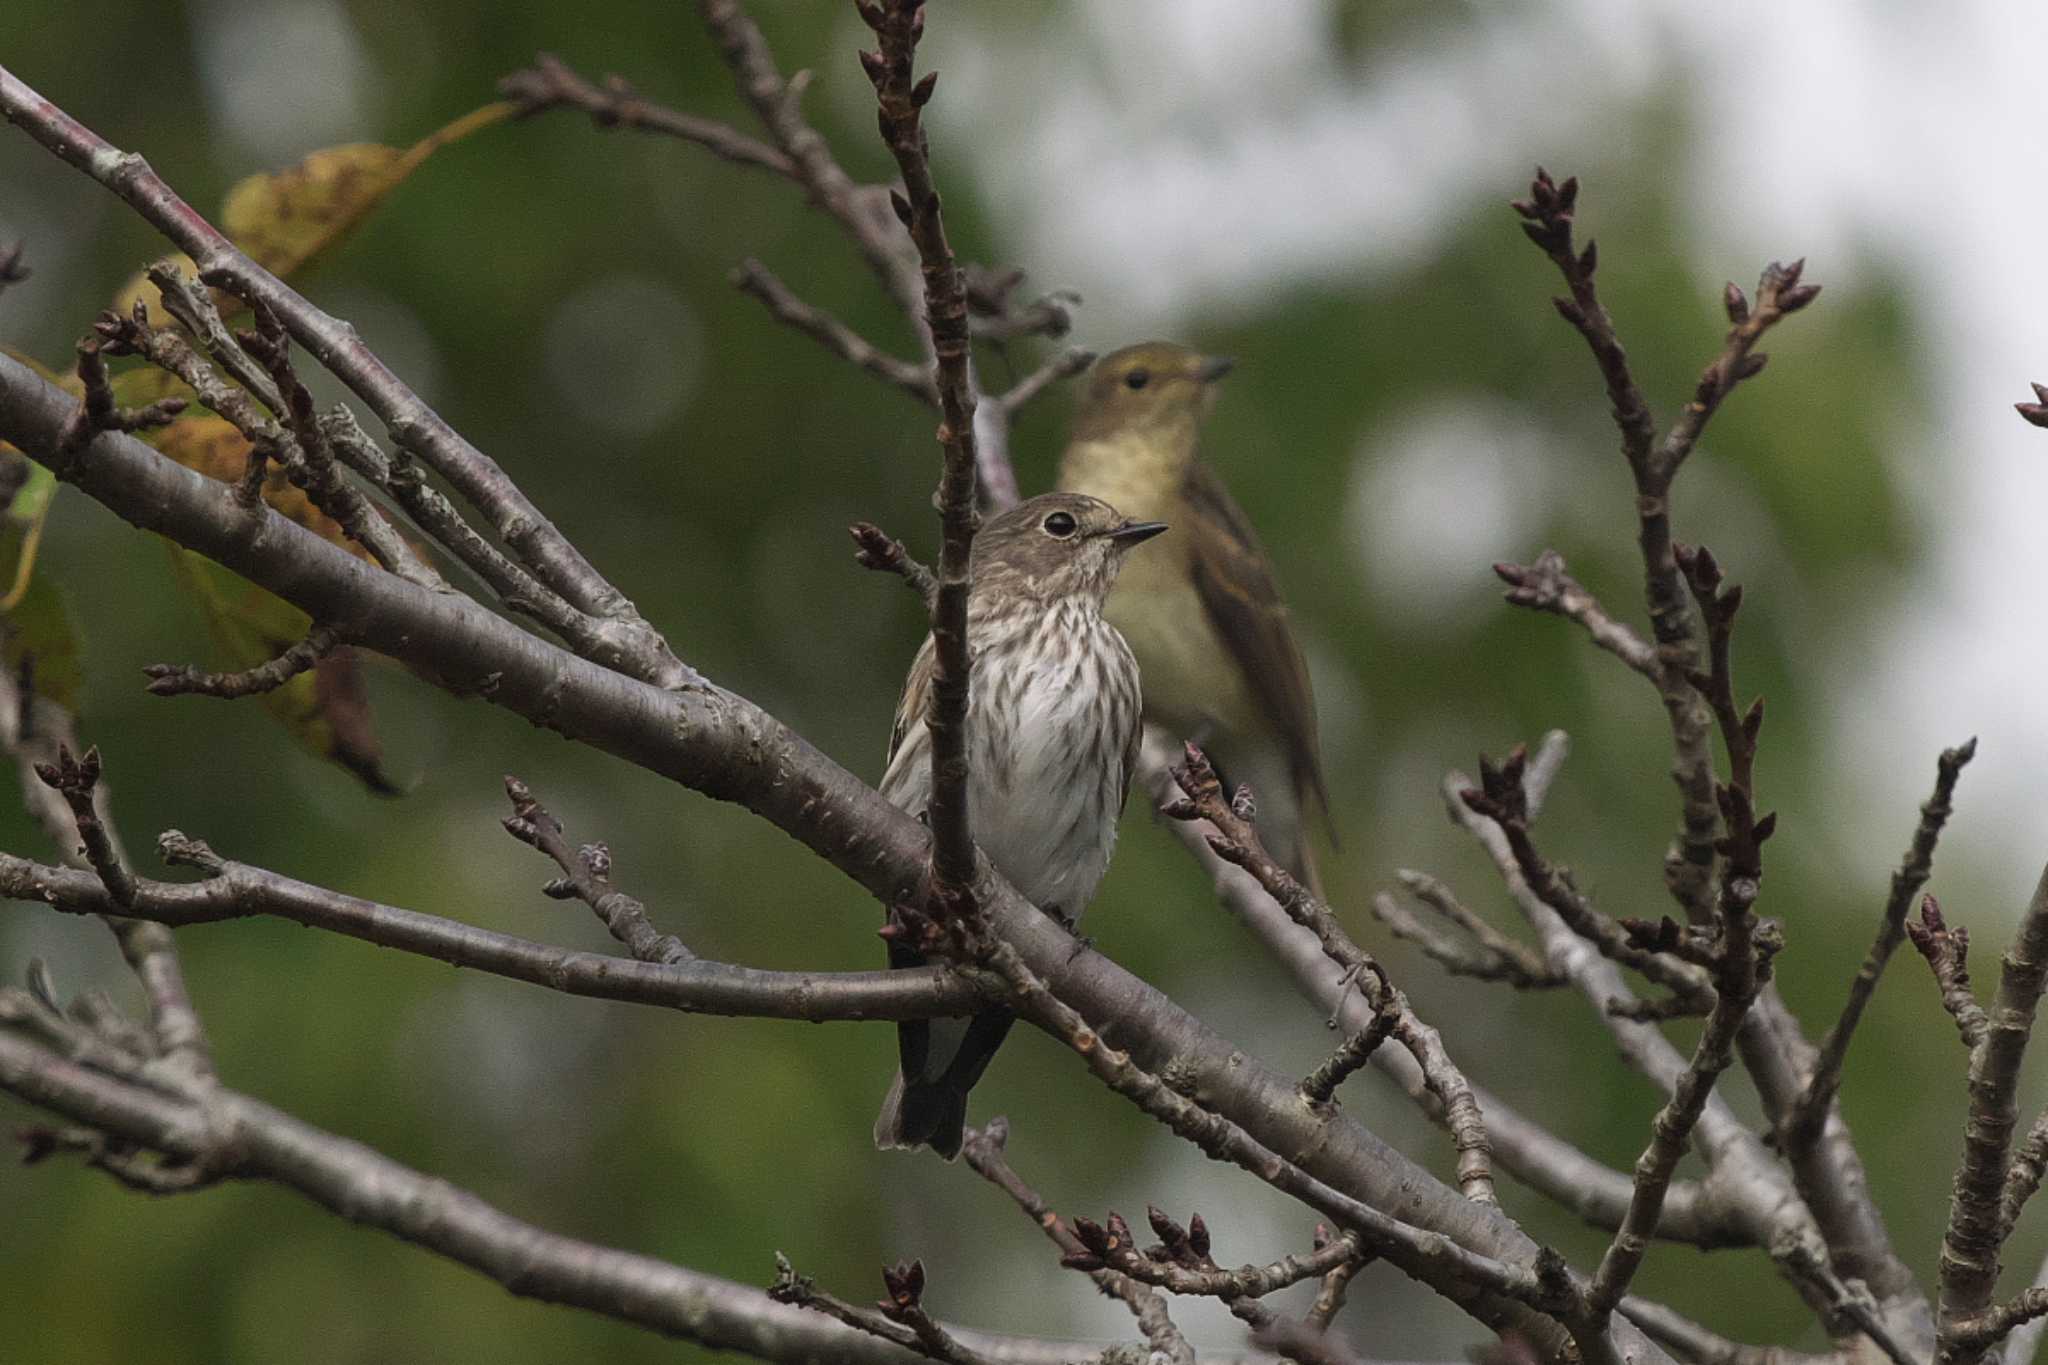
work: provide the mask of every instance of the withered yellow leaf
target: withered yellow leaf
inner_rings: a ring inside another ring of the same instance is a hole
[[[251,258],[281,279],[292,276],[359,226],[386,197],[437,150],[513,115],[516,106],[498,101],[468,113],[404,149],[373,143],[348,144],[315,151],[290,168],[250,175],[228,190],[219,226]],[[156,288],[139,272],[117,294],[115,307],[125,314],[139,297],[147,302],[153,325],[167,323]],[[189,257],[173,257],[187,276],[195,273]]]

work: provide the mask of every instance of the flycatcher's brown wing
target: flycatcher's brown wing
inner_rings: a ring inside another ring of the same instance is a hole
[[[1191,463],[1184,492],[1195,522],[1187,538],[1194,584],[1212,622],[1284,742],[1297,789],[1312,793],[1327,817],[1328,801],[1320,766],[1318,736],[1311,686],[1305,660],[1292,634],[1288,609],[1281,599],[1266,554],[1248,520],[1213,472],[1198,461]]]
[[[888,746],[885,774],[878,790],[900,805],[905,805],[900,795],[907,786],[913,785],[914,773],[898,771],[899,752],[914,723],[924,719],[934,667],[934,651],[931,639],[928,635],[906,678],[895,714]],[[921,805],[909,808],[912,814],[921,814]],[[905,755],[906,762],[913,756]]]

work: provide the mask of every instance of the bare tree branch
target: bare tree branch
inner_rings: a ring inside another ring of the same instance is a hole
[[[2048,1311],[2048,1294],[2029,1291],[2014,1305],[1991,1312],[2004,1241],[2010,1230],[2003,1207],[2012,1132],[2017,1123],[2016,1094],[2023,1060],[2048,975],[2048,869],[2044,871],[2003,958],[1999,984],[1979,1037],[1972,1043],[1969,1076],[1969,1112],[1961,1164],[1954,1181],[1949,1219],[1942,1243],[1938,1316],[1941,1332],[1938,1365],[1968,1365],[2014,1325]],[[1939,932],[1939,913],[1929,897],[1922,908],[1930,936]]]
[[[202,1019],[192,1001],[173,936],[164,925],[120,914],[111,889],[89,861],[70,798],[41,779],[39,768],[54,763],[61,767],[68,747],[74,743],[72,716],[61,706],[33,692],[29,678],[0,669],[0,746],[18,765],[23,805],[47,834],[80,882],[93,887],[103,897],[101,918],[113,934],[123,958],[142,986],[149,1010],[150,1040],[177,1083],[206,1085],[215,1077],[214,1060]],[[106,783],[94,782],[91,794],[95,840],[103,842],[101,856],[127,867],[109,811]]]
[[[561,823],[538,801],[522,780],[508,776],[504,782],[515,813],[503,822],[509,834],[549,856],[565,874],[544,886],[543,893],[557,899],[573,897],[583,900],[612,934],[639,961],[670,965],[694,960],[695,956],[678,937],[656,931],[642,903],[614,887],[611,882],[611,853],[601,842],[570,850]]]
[[[1088,1253],[1073,1230],[1009,1164],[1005,1150],[1009,1134],[1008,1119],[998,1116],[982,1129],[968,1129],[961,1153],[971,1169],[1010,1196],[1062,1253],[1063,1263],[1082,1269],[1069,1258]],[[1170,1317],[1164,1298],[1149,1287],[1117,1271],[1106,1268],[1091,1268],[1083,1270],[1103,1293],[1122,1299],[1132,1312],[1154,1353],[1176,1362],[1192,1361],[1194,1352]]]
[[[931,342],[941,419],[938,435],[944,457],[937,497],[943,531],[932,622],[934,664],[926,723],[931,745],[931,792],[926,814],[933,834],[932,864],[937,893],[943,898],[963,896],[973,880],[975,853],[969,820],[967,743],[970,654],[967,626],[971,544],[979,522],[974,420],[976,396],[969,372],[970,341],[965,285],[949,243],[929,163],[921,110],[936,88],[936,72],[916,79],[913,62],[925,22],[924,0],[863,0],[858,11],[879,40],[877,50],[861,52],[861,61],[877,94],[881,134],[903,177],[904,193],[891,200],[916,249],[922,265],[923,314]]]
[[[830,313],[806,303],[756,259],[748,258],[730,274],[733,283],[741,292],[759,300],[776,319],[809,336],[839,356],[926,405],[938,407],[939,396],[931,373],[923,366],[886,353]]]
[[[127,436],[104,433],[74,457],[54,449],[56,435],[74,403],[22,366],[0,355],[0,437],[12,441],[111,508],[210,556],[373,648],[421,668],[427,675],[685,784],[697,785],[770,818],[890,905],[910,902],[927,866],[930,846],[926,830],[749,703],[712,685],[665,692],[573,657],[457,596],[428,592],[371,567],[267,510],[255,525],[227,488],[183,469]],[[1480,1279],[1455,1270],[1463,1255],[1506,1264],[1534,1256],[1535,1245],[1498,1211],[1462,1198],[1344,1115],[1316,1116],[1292,1099],[1294,1084],[1257,1063],[1152,989],[1098,954],[1076,953],[1070,936],[991,875],[977,886],[994,897],[985,909],[1000,938],[1076,1008],[1113,1023],[1113,1037],[1144,1065],[1167,1068],[1270,1149],[1309,1152],[1310,1169],[1362,1204],[1398,1205],[1431,1230],[1424,1241],[1396,1241],[1387,1258],[1414,1274],[1461,1275],[1458,1301],[1489,1317],[1520,1315]],[[1531,1336],[1552,1340],[1535,1319]]]
[[[143,673],[150,679],[147,690],[158,696],[203,695],[232,700],[273,691],[316,665],[339,646],[338,636],[332,629],[315,624],[304,639],[290,646],[266,663],[236,672],[212,672],[185,665],[159,664],[146,666]]]
[[[173,831],[164,835],[160,845],[167,861],[200,868],[206,879],[176,884],[138,878],[130,905],[119,908],[94,873],[41,865],[0,852],[0,897],[43,904],[69,915],[123,913],[159,926],[178,926],[266,915],[575,995],[634,1002],[691,1012],[812,1020],[910,1019],[969,1013],[985,1004],[987,986],[951,967],[839,973],[765,971],[698,959],[662,964],[559,948],[434,916],[371,902],[218,857],[204,844]]]
[[[1779,1125],[1788,1150],[1808,1149],[1818,1140],[1828,1111],[1840,1089],[1843,1063],[1858,1023],[1891,956],[1905,936],[1907,917],[1915,897],[1931,875],[1934,854],[1942,828],[1953,811],[1952,798],[1961,770],[1975,754],[1975,738],[1940,755],[1935,789],[1920,811],[1920,818],[1907,851],[1892,879],[1890,891],[1876,937],[1852,983],[1840,1016],[1821,1042],[1808,1084]]]
[[[785,1256],[776,1254],[777,1275],[768,1292],[772,1300],[819,1312],[856,1330],[945,1365],[993,1365],[987,1358],[965,1345],[923,1311],[920,1301],[926,1274],[920,1260],[883,1269],[887,1297],[877,1305],[879,1310],[860,1307],[819,1289],[810,1277],[798,1274]]]
[[[2038,1190],[2048,1166],[2048,1112],[2044,1112],[2035,1119],[2011,1160],[2001,1198],[2001,1225],[2006,1238],[2010,1237],[2026,1204]]]
[[[1930,894],[1922,897],[1920,922],[1908,922],[1905,928],[1914,945],[1928,963],[1938,985],[1943,1008],[1952,1016],[1965,1047],[1974,1053],[1982,1044],[1991,1023],[1984,1009],[1975,999],[1967,967],[1969,935],[1965,925],[1948,926],[1938,901]]]
[[[89,335],[77,345],[77,372],[85,397],[63,438],[64,445],[76,449],[100,431],[138,431],[166,425],[186,409],[188,401],[180,396],[162,399],[138,409],[123,409],[116,404],[109,375],[102,354],[105,344],[97,335]]]
[[[902,544],[871,523],[857,521],[848,530],[856,545],[856,562],[865,568],[898,574],[917,593],[929,612],[934,608],[937,591],[937,579],[931,570],[911,556]]]
[[[534,65],[501,78],[498,91],[519,106],[522,117],[557,108],[573,108],[588,114],[600,129],[624,128],[661,133],[698,144],[726,161],[767,170],[784,177],[795,177],[796,166],[787,155],[720,122],[687,114],[641,98],[623,78],[608,74],[600,86],[586,81],[551,53],[538,53]]]
[[[1631,628],[1609,615],[1593,595],[1568,574],[1563,557],[1554,550],[1545,550],[1531,566],[1495,563],[1493,572],[1511,587],[1505,598],[1511,604],[1554,613],[1582,625],[1594,643],[1655,683],[1660,678],[1656,651]]]
[[[1554,300],[1558,310],[1584,337],[1603,375],[1637,494],[1639,545],[1646,572],[1646,593],[1661,665],[1659,682],[1673,734],[1683,806],[1679,841],[1667,864],[1667,883],[1692,924],[1711,920],[1717,814],[1706,705],[1687,677],[1696,666],[1698,642],[1674,552],[1669,499],[1671,484],[1714,411],[1737,384],[1761,371],[1765,359],[1753,349],[1767,329],[1815,299],[1819,287],[1799,283],[1803,262],[1765,269],[1754,308],[1732,284],[1725,295],[1731,326],[1722,352],[1705,370],[1690,401],[1660,441],[1608,314],[1598,299],[1594,283],[1597,255],[1590,241],[1582,253],[1572,246],[1577,180],[1557,184],[1539,168],[1528,200],[1514,204],[1527,234],[1558,267],[1572,296]]]
[[[1224,861],[1206,841],[1205,825],[1172,821],[1170,827],[1213,882],[1219,901],[1279,961],[1311,1004],[1353,1035],[1369,1028],[1373,1007],[1345,976],[1332,970],[1314,932],[1298,924],[1247,872]],[[1597,1161],[1476,1085],[1473,1093],[1484,1114],[1497,1163],[1515,1177],[1594,1226],[1613,1231],[1625,1213],[1633,1188],[1629,1177]],[[1677,1182],[1665,1204],[1657,1235],[1705,1248],[1755,1245],[1754,1237],[1727,1200],[1712,1197],[1697,1183]],[[1405,1050],[1380,1048],[1371,1059],[1432,1121],[1445,1122],[1444,1107],[1425,1083],[1420,1067]],[[1182,799],[1169,770],[1168,744],[1158,732],[1149,732],[1140,767],[1141,780],[1158,806]],[[1526,778],[1533,810],[1568,744],[1562,732],[1553,732],[1530,761]]]
[[[250,1097],[221,1087],[198,1098],[176,1097],[91,1070],[0,1029],[0,1087],[136,1147],[155,1151],[213,1178],[265,1179],[288,1187],[347,1219],[383,1230],[495,1279],[520,1296],[587,1309],[715,1349],[736,1350],[773,1362],[840,1360],[855,1365],[902,1365],[920,1356],[796,1309],[775,1304],[761,1291],[650,1258],[560,1236],[514,1218],[448,1182],[413,1171],[358,1143],[315,1128]],[[1008,1365],[1062,1365],[1097,1349],[1083,1344],[996,1336],[951,1329],[977,1355]]]
[[[1563,976],[1550,968],[1539,951],[1497,930],[1464,905],[1444,883],[1428,874],[1404,869],[1396,872],[1404,887],[1424,905],[1464,931],[1474,942],[1465,943],[1428,927],[1402,907],[1391,894],[1381,893],[1370,902],[1374,915],[1398,937],[1413,942],[1450,974],[1504,981],[1520,989],[1546,989],[1569,984]]]
[[[293,336],[377,413],[400,443],[417,453],[488,517],[493,528],[541,580],[600,621],[596,628],[608,643],[602,661],[637,678],[670,687],[693,683],[696,675],[676,658],[623,594],[607,582],[489,458],[451,428],[365,346],[350,325],[323,312],[248,257],[159,178],[140,155],[119,151],[0,67],[0,112],[50,151],[108,188],[194,260],[200,279],[270,309]]]
[[[1738,1120],[1721,1097],[1708,1094],[1699,1113],[1693,1139],[1712,1172],[1696,1205],[1704,1225],[1725,1229],[1733,1244],[1747,1243],[1765,1247],[1780,1270],[1816,1310],[1830,1316],[1856,1311],[1853,1291],[1828,1269],[1824,1235],[1785,1171],[1756,1134]],[[1625,1007],[1635,999],[1620,979],[1619,970],[1570,929],[1529,887],[1499,825],[1474,811],[1464,797],[1474,784],[1457,771],[1445,778],[1443,796],[1450,818],[1473,835],[1488,853],[1517,905],[1535,927],[1553,963],[1595,1004],[1628,1062],[1670,1095],[1675,1095],[1689,1064],[1651,1023],[1633,1018]],[[1623,1202],[1625,1208],[1636,1207],[1632,1184]],[[1875,1329],[1889,1340],[1892,1331],[1879,1321]],[[1913,1304],[1898,1310],[1911,1319]],[[1612,1205],[1601,1204],[1602,1222]],[[1625,1215],[1614,1218],[1617,1231]],[[1566,1195],[1554,1194],[1573,1208]]]
[[[1460,1190],[1475,1202],[1498,1204],[1491,1172],[1491,1144],[1473,1088],[1448,1054],[1437,1031],[1423,1022],[1375,961],[1349,938],[1329,908],[1264,850],[1253,825],[1250,799],[1243,787],[1226,803],[1216,772],[1196,746],[1188,744],[1184,763],[1174,776],[1188,799],[1165,812],[1176,819],[1205,821],[1216,831],[1207,838],[1216,854],[1249,872],[1295,921],[1316,934],[1325,954],[1370,995],[1369,979],[1379,986],[1373,1001],[1393,1018],[1389,1025],[1370,1025],[1303,1086],[1304,1096],[1326,1099],[1337,1083],[1368,1060],[1381,1037],[1392,1036],[1416,1059],[1427,1085],[1442,1104],[1458,1155],[1457,1171]]]
[[[1779,1347],[1751,1346],[1725,1338],[1666,1306],[1634,1296],[1623,1298],[1618,1310],[1690,1365],[1854,1365],[1859,1356],[1850,1351],[1827,1354],[1802,1353]]]

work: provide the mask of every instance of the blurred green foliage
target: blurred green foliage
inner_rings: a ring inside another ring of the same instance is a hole
[[[489,130],[444,151],[308,278],[307,291],[355,321],[629,593],[693,665],[771,710],[860,774],[877,777],[897,687],[923,627],[908,593],[851,567],[843,527],[865,517],[930,548],[931,416],[769,320],[724,279],[741,256],[758,255],[810,300],[899,349],[908,332],[829,224],[778,181],[562,113]],[[1186,339],[1245,361],[1214,417],[1209,450],[1278,560],[1333,718],[1326,761],[1341,838],[1331,888],[1369,945],[1388,947],[1362,908],[1399,866],[1427,867],[1505,916],[1481,861],[1440,818],[1442,771],[1563,725],[1577,746],[1545,817],[1544,844],[1612,914],[1661,912],[1660,857],[1675,820],[1662,716],[1651,693],[1559,622],[1502,608],[1418,613],[1370,588],[1355,510],[1385,432],[1430,407],[1472,410],[1515,452],[1532,432],[1550,462],[1511,471],[1518,538],[1477,553],[1464,601],[1488,601],[1488,563],[1556,547],[1617,612],[1638,590],[1629,492],[1592,364],[1546,303],[1555,280],[1514,230],[1506,182],[1474,197],[1423,261],[1321,276],[1193,321]],[[1051,1264],[1038,1233],[964,1169],[872,1152],[867,1130],[894,1056],[889,1028],[692,1019],[565,998],[260,920],[182,932],[188,970],[229,1082],[555,1229],[764,1284],[774,1250],[856,1299],[885,1259],[924,1255],[940,1311],[995,1328],[1069,1331],[1091,1296]],[[86,625],[82,734],[106,753],[118,822],[136,848],[175,826],[237,858],[373,898],[554,941],[609,946],[590,916],[537,894],[550,869],[501,833],[500,773],[522,775],[578,838],[610,842],[621,882],[703,955],[777,967],[878,966],[877,907],[768,824],[373,666],[389,770],[409,794],[385,801],[299,750],[251,704],[146,697],[139,669],[203,653],[203,618],[164,570],[163,548],[67,490],[58,500],[43,559]],[[1842,860],[1842,848],[1904,847],[1910,809],[1878,836],[1840,830],[1837,794],[1860,779],[1819,765],[1834,687],[1815,642],[1861,628],[1921,549],[1884,462],[1886,424],[1923,403],[1911,314],[1898,286],[1831,292],[1773,339],[1770,371],[1732,400],[1677,490],[1680,535],[1710,542],[1749,591],[1737,652],[1740,685],[1771,698],[1761,783],[1783,817],[1764,908],[1789,922],[1779,981],[1818,1034],[1861,954],[1889,867]],[[150,1202],[66,1163],[0,1170],[0,1361],[674,1360],[690,1350],[590,1316],[518,1301],[482,1279],[261,1186]],[[598,10],[354,2],[344,9],[379,81],[378,123],[348,136],[399,145],[490,99],[494,79],[547,48],[586,73],[625,72],[650,97],[747,123],[714,50],[682,6],[615,0]],[[1048,1041],[1020,1030],[978,1094],[977,1116],[1011,1113],[1017,1164],[1065,1211],[1201,1206],[1225,1258],[1260,1259],[1305,1243],[1310,1221],[1189,1160]],[[15,0],[7,60],[30,82],[207,208],[240,176],[191,50],[222,9],[102,5],[89,34],[60,0]],[[1719,341],[1721,277],[1752,278],[1759,261],[1694,269],[1673,166],[1688,131],[1654,98],[1580,156],[1583,224],[1602,244],[1604,294],[1659,411],[1673,413]],[[1099,946],[1285,1067],[1312,1065],[1330,1040],[1213,901],[1177,846],[1137,810],[1090,921]],[[1621,1167],[1639,1151],[1658,1097],[1622,1066],[1581,1002],[1447,982],[1400,946],[1388,960],[1475,1078]],[[1881,991],[1850,1066],[1845,1105],[1904,1256],[1930,1272],[1960,1126],[1960,1061],[1923,991]],[[99,189],[13,134],[0,141],[0,186],[34,196],[27,260],[45,274],[0,302],[0,339],[54,362],[119,283],[163,246]],[[1822,1341],[1760,1255],[1657,1249],[1638,1285],[1748,1340]],[[883,173],[850,55],[856,32],[837,8],[757,4],[786,69],[819,68],[808,109],[857,177]],[[0,922],[0,969],[48,955],[69,987],[124,984],[103,930],[15,905]],[[1371,1276],[1354,1295],[1353,1331],[1381,1355],[1475,1336],[1397,1279]],[[945,136],[945,102],[976,97],[941,83],[936,153],[954,239],[969,259],[1015,259]],[[682,395],[637,424],[596,421],[556,378],[584,365]],[[1449,1147],[1371,1077],[1351,1089],[1356,1113],[1444,1172]],[[1353,55],[1442,21],[1407,7],[1335,6],[1330,43]],[[1046,484],[1066,418],[1058,397],[1030,411],[1015,441],[1026,490]],[[1509,1208],[1583,1264],[1605,1240],[1509,1185]],[[47,845],[11,801],[0,812],[0,847],[42,855]],[[590,289],[646,310],[563,330]],[[1103,349],[1132,339],[1118,317],[1083,311],[1079,339]],[[959,22],[1024,23],[979,5]]]

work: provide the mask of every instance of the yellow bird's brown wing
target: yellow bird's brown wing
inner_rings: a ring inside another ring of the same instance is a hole
[[[1294,782],[1303,799],[1310,793],[1328,818],[1328,801],[1320,766],[1318,732],[1309,675],[1267,557],[1251,525],[1214,472],[1198,461],[1191,464],[1183,492],[1194,521],[1187,538],[1193,581],[1211,621],[1285,745]]]

